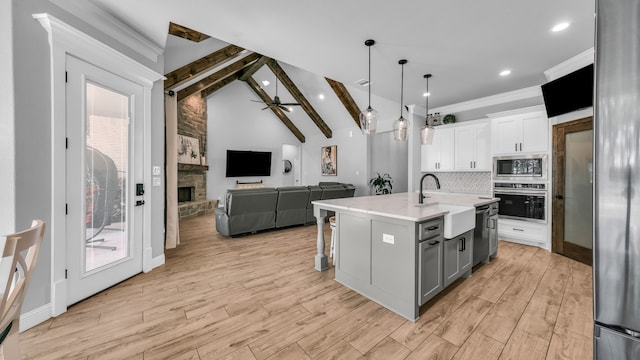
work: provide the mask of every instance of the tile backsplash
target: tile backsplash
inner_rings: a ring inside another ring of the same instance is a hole
[[[453,192],[465,192],[490,195],[491,191],[491,172],[440,172],[434,173],[438,178],[441,186],[441,190]],[[427,190],[432,190],[436,189],[434,179],[427,178],[424,185]]]

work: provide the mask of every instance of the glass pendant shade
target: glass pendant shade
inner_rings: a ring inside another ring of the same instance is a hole
[[[374,135],[376,132],[378,115],[377,111],[369,106],[364,112],[360,113],[359,117],[361,129],[363,134],[368,135]]]
[[[420,133],[421,144],[426,145],[430,145],[433,143],[433,139],[435,131],[435,129],[431,126],[426,124],[421,128]]]
[[[401,117],[395,120],[393,124],[393,132],[394,140],[399,141],[406,141],[407,139],[409,127],[409,121],[405,119],[405,118],[401,116]]]

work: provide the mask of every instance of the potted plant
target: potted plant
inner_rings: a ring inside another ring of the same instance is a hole
[[[387,173],[381,176],[380,174],[376,172],[377,176],[371,179],[369,183],[374,189],[376,195],[385,194],[390,194],[392,189],[392,183],[393,181],[390,175]]]

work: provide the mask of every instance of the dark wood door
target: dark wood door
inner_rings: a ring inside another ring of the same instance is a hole
[[[553,128],[553,188],[552,207],[553,211],[552,222],[552,251],[592,266],[593,222],[593,132],[592,117],[582,119],[556,125]]]

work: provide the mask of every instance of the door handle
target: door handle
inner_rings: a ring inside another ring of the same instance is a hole
[[[145,204],[145,201],[143,200],[137,200],[135,204],[135,206],[141,206]]]

